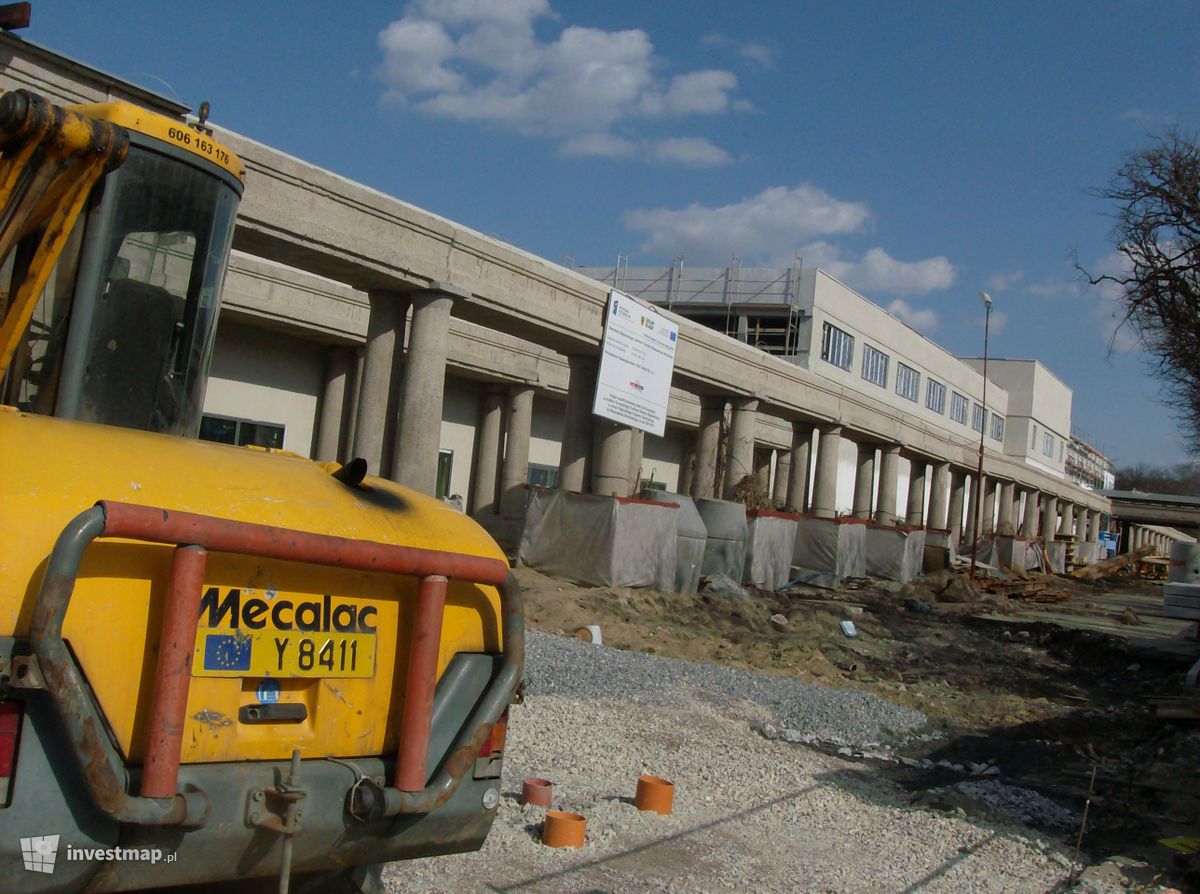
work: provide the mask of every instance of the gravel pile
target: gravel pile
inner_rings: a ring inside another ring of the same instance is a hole
[[[900,742],[923,726],[927,718],[920,712],[885,701],[869,693],[825,687],[793,679],[698,662],[667,658],[587,643],[577,639],[527,631],[526,692],[533,695],[558,695],[587,700],[610,699],[632,706],[675,704],[683,693],[718,708],[729,708],[749,701],[765,711],[765,719],[787,730],[801,730],[809,740],[856,748]]]
[[[511,712],[500,808],[491,833],[481,852],[393,864],[384,873],[391,892],[521,892],[525,894],[572,892],[845,892],[849,894],[912,891],[934,894],[1049,891],[1067,876],[1070,860],[1057,846],[1024,829],[905,807],[895,790],[839,758],[761,736],[751,728],[761,714],[753,704],[702,692],[701,700],[664,684],[678,682],[679,663],[643,657],[633,665],[646,675],[640,684],[619,681],[608,662],[622,657],[590,646],[583,652],[539,642],[533,669],[552,656],[574,658],[595,681],[608,680],[606,697],[533,693]],[[589,825],[582,849],[551,849],[539,843],[544,810],[517,802],[523,776],[540,775],[554,782],[554,808],[583,814]],[[674,811],[668,816],[638,812],[631,802],[640,773],[652,773],[675,781]],[[628,685],[641,695],[636,703],[620,703]],[[729,685],[744,686],[741,675],[721,677]]]

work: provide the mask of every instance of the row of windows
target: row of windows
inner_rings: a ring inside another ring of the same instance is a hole
[[[1054,451],[1055,437],[1049,432],[1043,432],[1042,452],[1044,456],[1054,459]],[[1036,450],[1037,446],[1038,426],[1034,424],[1031,429],[1031,437],[1030,450]],[[1064,460],[1065,441],[1058,441],[1058,461]]]
[[[854,337],[825,321],[822,334],[822,359],[848,371],[852,369]],[[866,343],[863,347],[861,373],[863,379],[880,387],[886,387],[890,356]],[[920,392],[920,372],[898,360],[895,390],[897,394],[916,403]],[[940,415],[945,412],[946,386],[930,377],[927,381],[925,406]],[[952,421],[967,425],[967,411],[971,401],[965,396],[954,391],[951,398],[950,415]],[[974,404],[970,425],[974,431],[983,433],[986,415],[982,405]],[[992,413],[991,438],[1002,442],[1004,433],[1004,418]]]

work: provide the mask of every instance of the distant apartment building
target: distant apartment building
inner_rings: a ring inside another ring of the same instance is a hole
[[[1095,490],[1112,490],[1115,486],[1115,468],[1113,463],[1098,449],[1081,436],[1072,435],[1067,446],[1066,457],[1066,474],[1069,479],[1082,487]]]

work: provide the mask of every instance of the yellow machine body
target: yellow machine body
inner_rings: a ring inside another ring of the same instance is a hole
[[[229,446],[25,414],[6,407],[0,415],[0,635],[25,635],[47,555],[66,523],[100,499],[141,504],[342,537],[504,559],[502,551],[476,523],[437,500],[371,477],[358,489],[333,479],[328,466],[282,452]],[[374,677],[279,678],[279,701],[304,703],[308,719],[298,724],[239,725],[239,708],[257,702],[262,678],[195,676],[190,687],[182,762],[285,759],[298,747],[304,757],[375,755],[393,750],[402,690],[397,684],[407,660],[407,619],[416,591],[415,579],[212,554],[204,584],[225,596],[234,588],[245,598],[320,604],[328,594],[336,605],[374,608]],[[172,547],[107,540],[92,545],[83,563],[63,632],[78,660],[125,757],[139,762],[165,591],[170,571]],[[494,588],[452,581],[444,617],[438,674],[456,653],[499,651],[499,598]]]

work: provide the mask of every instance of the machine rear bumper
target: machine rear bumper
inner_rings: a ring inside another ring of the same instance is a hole
[[[252,821],[254,810],[270,811],[269,796],[256,801],[256,794],[272,788],[289,773],[288,762],[247,762],[181,766],[179,773],[180,788],[205,791],[210,807],[206,822],[199,828],[121,824],[104,815],[90,801],[79,769],[61,748],[62,730],[45,694],[25,693],[19,759],[10,806],[0,809],[0,891],[122,891],[181,884],[228,881],[279,874],[284,836]],[[444,803],[430,812],[364,821],[351,817],[346,808],[349,791],[361,776],[386,782],[394,771],[393,759],[359,758],[350,760],[318,759],[301,761],[297,787],[305,793],[293,846],[292,874],[479,849],[489,831],[497,810],[483,805],[497,801],[499,779],[474,779],[469,773]],[[26,869],[21,840],[58,835],[52,873]],[[493,664],[489,656],[468,656],[477,660],[467,677],[486,678]],[[455,731],[438,730],[447,738]],[[476,679],[459,685],[477,685]]]

